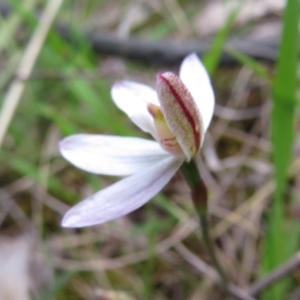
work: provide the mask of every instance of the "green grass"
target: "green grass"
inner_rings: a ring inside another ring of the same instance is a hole
[[[265,272],[272,270],[286,259],[296,250],[294,243],[283,242],[288,235],[291,240],[300,238],[289,234],[290,228],[287,228],[287,221],[285,213],[285,203],[287,199],[285,195],[287,180],[287,175],[288,167],[291,161],[291,155],[295,134],[295,120],[294,120],[297,103],[296,93],[297,87],[297,65],[299,53],[299,33],[298,29],[300,6],[298,0],[289,0],[286,7],[283,22],[283,29],[274,81],[272,85],[272,91],[273,105],[271,119],[271,136],[273,147],[273,155],[275,178],[275,192],[272,198],[271,208],[268,218],[267,231],[265,243],[265,250],[263,260],[263,268]],[[275,300],[285,299],[288,286],[288,280],[277,284],[266,293],[264,299]]]

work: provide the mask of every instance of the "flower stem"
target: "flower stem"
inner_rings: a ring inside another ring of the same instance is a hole
[[[214,245],[209,233],[208,207],[208,201],[207,190],[206,186],[201,177],[200,173],[196,164],[193,160],[190,162],[186,162],[182,165],[181,169],[191,189],[192,193],[192,199],[196,210],[199,217],[202,233],[203,241],[206,247],[214,266],[220,277],[222,281],[222,284],[226,290],[230,293],[228,287],[228,281],[226,276],[217,258],[215,251]]]
[[[217,258],[213,244],[213,243],[210,237],[209,230],[209,225],[208,216],[207,214],[199,217],[202,231],[203,240],[209,254],[214,265],[222,280],[223,285],[227,290],[228,282],[226,276]]]

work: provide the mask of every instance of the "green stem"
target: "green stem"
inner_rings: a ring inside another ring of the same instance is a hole
[[[199,217],[202,231],[203,240],[209,254],[214,265],[222,280],[223,285],[227,290],[228,284],[228,282],[225,274],[218,260],[216,255],[214,246],[209,233],[209,225],[208,216],[207,214]]]
[[[231,294],[228,288],[228,281],[226,276],[217,258],[215,251],[214,245],[209,233],[208,207],[208,202],[207,190],[205,185],[201,177],[200,173],[196,164],[194,161],[188,163],[186,162],[182,165],[181,169],[191,189],[192,193],[192,199],[196,210],[199,217],[202,233],[204,243],[210,256],[215,268],[217,271],[222,281],[222,284],[227,291]]]

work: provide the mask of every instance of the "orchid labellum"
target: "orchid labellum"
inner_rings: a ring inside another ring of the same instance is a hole
[[[112,98],[116,105],[142,130],[151,134],[155,141],[132,137],[121,137],[104,135],[78,134],[70,136],[61,141],[59,145],[62,156],[80,169],[97,174],[127,177],[87,198],[69,210],[63,218],[62,227],[81,227],[104,223],[130,213],[146,203],[166,185],[185,161],[189,161],[198,154],[203,142],[204,136],[213,115],[214,103],[214,95],[208,74],[196,54],[191,54],[186,57],[181,65],[179,77],[170,72],[157,74],[156,90],[142,84],[128,81],[123,81],[115,83],[112,88]]]

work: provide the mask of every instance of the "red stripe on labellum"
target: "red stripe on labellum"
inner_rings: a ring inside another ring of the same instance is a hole
[[[180,106],[187,118],[192,128],[195,141],[195,144],[197,151],[200,146],[200,133],[196,128],[196,124],[193,118],[193,117],[186,106],[184,101],[180,96],[175,89],[168,80],[162,75],[164,74],[158,74],[158,75],[167,85],[171,91],[177,102]]]
[[[172,138],[165,138],[164,141],[173,141],[177,139],[174,137]]]

